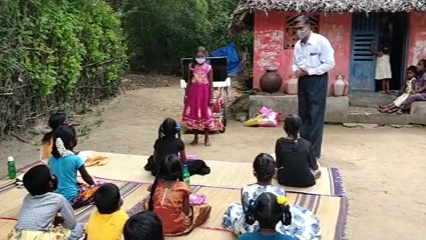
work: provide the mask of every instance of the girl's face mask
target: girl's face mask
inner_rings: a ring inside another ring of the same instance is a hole
[[[198,64],[202,64],[206,62],[204,61],[207,59],[203,58],[197,58],[195,59]]]

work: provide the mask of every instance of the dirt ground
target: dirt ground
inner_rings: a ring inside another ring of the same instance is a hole
[[[347,238],[351,240],[372,239],[382,239],[391,240],[396,239],[417,240],[426,238],[426,188],[424,183],[426,178],[425,138],[426,128],[402,128],[398,129],[389,127],[371,128],[350,128],[334,125],[326,126],[321,165],[340,168],[350,203],[347,230]],[[164,83],[159,88],[138,88],[94,108],[94,113],[84,116],[84,131],[87,135],[79,139],[79,149],[85,149],[133,154],[151,154],[153,143],[157,136],[157,127],[166,116],[179,119],[181,111],[182,91],[177,84]],[[230,121],[225,133],[212,136],[212,147],[200,145],[194,147],[187,145],[187,152],[196,154],[203,159],[251,162],[256,154],[262,152],[273,153],[275,140],[283,134],[281,128],[244,128],[240,122]],[[14,140],[0,142],[0,158],[4,164],[0,171],[1,175],[6,173],[6,159],[8,155],[14,155],[19,166],[35,160],[38,156],[38,146]],[[187,143],[191,141],[191,135],[184,135],[183,139]],[[36,136],[31,142],[39,140],[41,136]]]

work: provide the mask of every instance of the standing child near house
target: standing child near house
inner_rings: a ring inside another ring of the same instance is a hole
[[[390,94],[390,87],[389,83],[392,78],[392,74],[390,60],[390,53],[389,49],[387,45],[382,45],[379,51],[374,50],[374,42],[373,42],[370,47],[370,52],[374,55],[376,56],[376,64],[375,75],[375,79],[379,81],[382,81],[382,89],[386,94]]]
[[[48,164],[53,174],[57,177],[58,187],[55,192],[64,196],[71,204],[75,209],[93,203],[93,198],[95,191],[103,184],[99,183],[96,183],[88,173],[84,165],[84,163],[81,157],[73,153],[73,149],[77,145],[76,130],[71,126],[62,126],[55,131],[53,139],[52,157],[49,159]],[[77,179],[77,172],[79,172],[82,178],[89,186],[79,186]]]
[[[183,175],[181,160],[176,155],[172,154],[160,160],[159,165],[158,172],[154,182],[147,190],[150,191],[150,195],[148,205],[148,210],[157,213],[163,224],[164,236],[174,236],[183,235],[188,233],[205,222],[208,218],[211,211],[211,207],[207,205],[190,206],[189,197],[191,193],[191,188],[182,181]]]
[[[40,152],[40,160],[47,161],[51,156],[52,148],[53,144],[52,140],[54,131],[60,127],[64,125],[70,124],[65,114],[61,113],[55,113],[50,116],[48,121],[48,125],[51,129],[51,131],[45,134],[42,139],[42,146]]]
[[[401,95],[391,103],[388,105],[383,106],[381,105],[378,110],[382,113],[390,114],[398,111],[403,103],[408,99],[411,94],[415,93],[417,82],[417,67],[415,66],[411,66],[407,68],[406,73],[406,82]]]
[[[205,138],[205,145],[210,147],[211,143],[209,137],[209,131],[214,128],[214,119],[210,107],[212,103],[213,93],[213,73],[212,66],[206,63],[207,52],[204,47],[198,47],[194,57],[193,62],[189,67],[189,71],[188,84],[185,91],[184,107],[182,121],[182,125],[188,129],[194,131],[194,139],[191,143],[191,145],[197,145],[199,141],[198,132],[204,132]]]
[[[119,189],[116,185],[108,183],[100,187],[95,193],[94,200],[97,210],[92,213],[88,222],[86,228],[87,239],[92,240],[121,240],[124,226],[128,218],[126,212],[120,209],[123,203],[120,193]]]

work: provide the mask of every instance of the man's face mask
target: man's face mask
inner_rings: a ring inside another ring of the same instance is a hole
[[[198,64],[202,64],[206,62],[204,61],[207,59],[203,58],[197,58],[195,59]]]
[[[307,27],[303,27],[305,28],[297,29],[296,33],[299,39],[303,39],[308,35],[309,31]]]

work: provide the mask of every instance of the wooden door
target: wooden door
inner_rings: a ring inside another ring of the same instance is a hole
[[[376,58],[369,50],[372,41],[377,42],[378,35],[377,30],[379,17],[375,14],[355,13],[353,16],[351,54],[350,77],[350,85],[349,87],[350,91],[360,91],[371,92],[375,91],[375,78],[374,80],[375,70]]]

